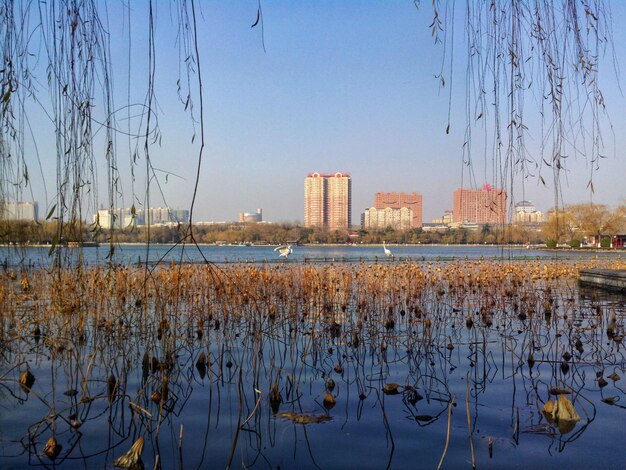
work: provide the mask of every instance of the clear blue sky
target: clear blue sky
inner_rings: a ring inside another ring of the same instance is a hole
[[[429,1],[416,10],[412,2],[262,1],[265,49],[264,53],[260,28],[249,28],[256,18],[257,0],[229,2],[201,2],[201,58],[204,83],[207,143],[194,219],[198,221],[236,220],[239,212],[263,208],[266,221],[301,221],[303,217],[303,180],[308,172],[350,172],[353,179],[353,220],[358,222],[361,211],[372,205],[375,191],[416,191],[423,195],[425,222],[452,208],[452,191],[468,183],[467,169],[461,164],[465,124],[465,50],[462,28],[458,28],[454,77],[442,91],[435,76],[440,71],[443,47],[434,44],[429,27],[433,17]],[[152,147],[153,166],[178,176],[159,174],[162,190],[170,207],[187,208],[191,201],[199,139],[192,144],[192,126],[176,94],[179,66],[175,24],[168,2],[157,2],[157,95],[161,145]],[[617,205],[626,199],[625,99],[617,88],[616,74],[608,60],[601,71],[603,89],[613,129],[603,128],[606,158],[594,175],[595,202]],[[128,30],[121,2],[112,2],[109,11],[115,94],[118,108],[126,104],[128,84]],[[131,102],[143,102],[141,90],[146,78],[146,29],[145,2],[133,2],[131,74]],[[52,204],[54,179],[46,179],[47,199],[40,180],[54,174],[52,154],[46,153],[52,135],[42,130],[38,134],[42,171],[30,169],[34,197],[43,206]],[[591,169],[584,158],[570,158],[569,172],[563,179],[563,195],[566,203],[589,201],[592,195],[586,187]],[[546,176],[547,188],[535,177],[515,184],[514,201],[531,200],[543,211],[554,204],[554,189]],[[116,144],[124,194],[119,206],[131,206],[131,194],[128,143],[120,138]],[[490,164],[491,156],[476,138],[474,173],[478,184],[494,182]],[[626,68],[626,40],[619,24],[615,24],[615,51],[619,62]],[[100,154],[97,163],[101,204],[106,204],[105,166]],[[529,110],[529,148],[536,152],[541,137]],[[446,134],[449,83],[453,83],[451,132]],[[626,18],[626,2],[613,1],[613,18]],[[145,185],[140,162],[135,188],[141,202]],[[160,195],[154,189],[150,205],[165,205]]]

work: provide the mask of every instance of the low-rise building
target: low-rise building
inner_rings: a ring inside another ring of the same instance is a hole
[[[437,219],[433,219],[431,222],[436,225],[449,225],[453,223],[453,212],[450,210],[446,210],[441,218]]]
[[[259,223],[263,221],[262,216],[262,209],[258,208],[256,212],[252,213],[243,212],[239,214],[239,222],[242,223]]]

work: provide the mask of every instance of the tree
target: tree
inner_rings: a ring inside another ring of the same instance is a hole
[[[607,205],[590,203],[588,204],[578,204],[569,206],[568,209],[572,214],[580,231],[583,236],[598,236],[604,234],[615,234],[623,222],[623,217],[620,213],[619,209],[613,211],[609,209]]]
[[[576,219],[571,211],[564,209],[559,211],[554,210],[549,212],[546,223],[542,227],[542,232],[546,240],[553,240],[557,243],[561,243],[572,239],[578,228],[576,224]]]
[[[522,224],[523,225],[512,225],[509,230],[510,240],[512,243],[521,244],[531,243],[535,243],[542,239],[541,232],[538,232],[537,229],[532,228],[526,225]]]

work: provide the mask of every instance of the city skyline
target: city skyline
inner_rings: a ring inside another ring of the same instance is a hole
[[[422,208],[422,195],[417,193],[375,193],[374,198],[375,202],[374,206],[365,208],[360,214],[360,223],[353,221],[349,195],[352,190],[352,178],[346,173],[327,174],[311,173],[305,179],[305,221],[307,204],[306,202],[307,182],[312,175],[320,178],[314,181],[322,184],[324,178],[329,178],[335,175],[349,179],[349,183],[346,187],[347,198],[343,205],[350,210],[343,218],[349,218],[352,227],[363,227],[380,228],[389,225],[399,229],[419,228],[423,225],[441,224],[454,226],[460,223],[479,224],[498,224],[502,223],[523,224],[540,224],[546,221],[546,214],[538,209],[532,201],[520,201],[512,207],[506,202],[507,196],[506,191],[485,185],[481,189],[459,188],[451,195],[457,208],[456,215],[453,208],[445,210],[443,215],[430,221],[424,221],[414,217],[412,207]],[[122,208],[106,209],[102,208],[83,221],[87,223],[97,223],[103,228],[110,228],[113,213],[115,218],[114,224],[120,228],[132,225],[145,225],[144,218],[147,213],[153,225],[189,222],[189,210],[169,207],[153,207],[146,210],[126,207]],[[0,220],[44,221],[38,214],[38,201],[3,201],[4,208],[0,216]],[[238,217],[217,221],[195,220],[195,224],[252,223],[281,223],[281,220],[264,220],[262,207],[253,212],[239,212]],[[312,224],[301,221],[295,221],[298,226],[324,226],[324,217],[321,211],[318,223]],[[548,208],[546,212],[551,212],[555,208]],[[580,205],[579,201],[570,205]],[[480,193],[488,195],[481,198]],[[482,219],[476,215],[482,213]]]

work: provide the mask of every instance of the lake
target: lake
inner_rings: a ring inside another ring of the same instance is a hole
[[[0,279],[0,468],[22,468],[30,466],[108,468],[140,437],[146,439],[142,457],[145,467],[180,468],[435,468],[442,459],[444,468],[492,467],[497,468],[623,468],[622,427],[626,413],[624,334],[626,303],[624,296],[577,288],[576,269],[592,266],[626,267],[620,259],[548,260],[554,253],[481,247],[392,247],[396,257],[416,260],[389,263],[378,256],[383,249],[371,247],[297,247],[288,262],[258,263],[277,259],[272,247],[202,247],[203,256],[220,261],[252,261],[256,263],[166,265],[149,271],[139,267],[98,267],[104,249],[85,249],[85,270],[3,270]],[[544,414],[547,401],[555,402],[566,396],[579,416],[576,421]],[[146,247],[122,247],[122,255],[135,262]],[[167,256],[200,261],[189,247]],[[52,436],[59,447],[53,459],[43,451]],[[310,260],[368,260],[361,263],[304,262]],[[510,263],[526,254],[545,259]],[[30,371],[35,381],[24,386],[24,372]],[[167,247],[151,247],[156,255],[165,253]],[[500,253],[504,260],[480,260]]]
[[[88,265],[107,263],[112,259],[116,263],[124,265],[136,264],[140,262],[153,264],[159,261],[170,262],[201,262],[208,261],[214,263],[253,262],[284,262],[272,246],[224,246],[202,245],[198,247],[191,245],[118,245],[114,246],[113,258],[110,257],[110,247],[106,245],[81,249],[73,248],[61,248],[61,255],[66,263],[75,263],[81,255],[84,263]],[[390,246],[395,261],[410,260],[438,260],[489,258],[518,259],[580,259],[595,257],[612,259],[620,257],[624,254],[623,250],[591,252],[584,250],[548,250],[537,248],[498,246],[456,246],[406,245],[404,246]],[[360,245],[322,246],[317,245],[293,246],[293,252],[289,257],[289,262],[376,262],[391,261],[384,253],[382,246]],[[20,264],[44,267],[50,266],[52,260],[47,247],[0,247],[0,261],[12,266]]]

